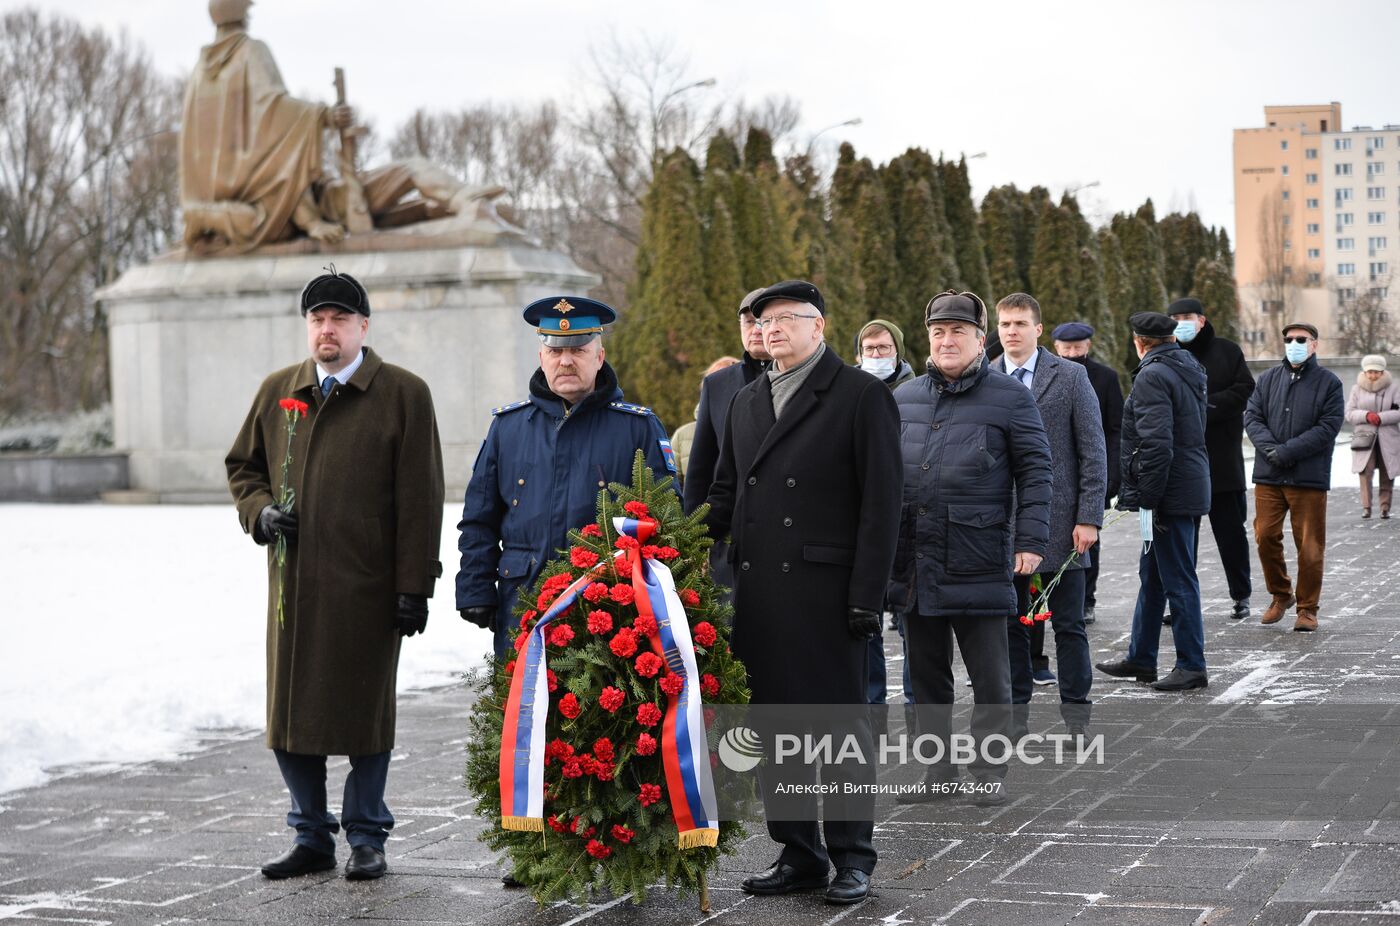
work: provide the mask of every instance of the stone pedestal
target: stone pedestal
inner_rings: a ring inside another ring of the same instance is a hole
[[[372,311],[367,342],[385,359],[423,377],[432,390],[443,447],[449,499],[460,495],[490,421],[490,408],[527,397],[528,379],[537,366],[538,338],[519,316],[525,303],[551,295],[584,292],[598,281],[565,256],[521,243],[418,249],[325,253],[287,252],[192,260],[168,257],[132,269],[98,294],[109,320],[115,441],[117,449],[128,453],[131,490],[149,492],[163,501],[219,501],[229,499],[223,460],[265,375],[307,357],[305,327],[297,305],[301,288],[332,260],[366,286]]]

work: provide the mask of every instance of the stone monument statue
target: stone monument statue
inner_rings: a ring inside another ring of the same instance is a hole
[[[348,234],[449,216],[499,231],[519,232],[497,215],[492,201],[504,191],[500,186],[469,187],[424,158],[400,161],[359,173],[353,164],[354,112],[341,100],[333,106],[297,99],[288,93],[268,46],[247,34],[250,0],[209,0],[209,13],[217,29],[214,43],[204,47],[186,90],[180,139],[180,195],[185,224],[184,241],[189,254],[237,253],[302,236],[329,244],[339,244]],[[341,140],[340,177],[324,171],[323,139],[330,130],[339,130]],[[337,84],[343,94],[343,77],[337,72]]]

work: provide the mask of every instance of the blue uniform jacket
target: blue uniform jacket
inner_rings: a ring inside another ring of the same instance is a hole
[[[494,418],[473,468],[458,529],[461,559],[456,581],[456,608],[490,605],[499,607],[497,645],[510,625],[520,586],[528,586],[567,543],[568,531],[595,521],[597,493],[610,482],[630,485],[634,453],[641,448],[657,480],[673,475],[665,429],[650,409],[625,403],[613,369],[606,362],[598,376],[598,389],[566,412],[563,402],[549,391],[542,371],[535,371],[529,399],[494,410]]]

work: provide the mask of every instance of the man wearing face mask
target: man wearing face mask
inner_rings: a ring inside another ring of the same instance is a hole
[[[895,324],[883,319],[874,319],[863,326],[856,339],[857,365],[886,384],[891,390],[914,377],[914,371],[907,361],[902,330]],[[869,676],[866,694],[870,704],[885,704],[887,700],[887,672],[882,633],[878,633],[870,638]],[[907,704],[913,702],[912,689],[905,660],[903,674],[903,688]],[[894,626],[903,641],[904,628],[900,617],[897,613],[894,618]]]
[[[611,482],[631,483],[634,454],[640,449],[658,480],[675,475],[671,449],[661,423],[649,409],[626,403],[612,367],[606,362],[601,333],[617,317],[613,309],[601,302],[577,296],[552,296],[527,305],[522,316],[539,333],[539,366],[529,383],[530,398],[494,409],[492,423],[473,467],[458,528],[461,565],[456,578],[456,604],[463,619],[493,631],[496,657],[503,660],[510,651],[519,589],[531,586],[558,549],[568,547],[568,532],[595,520],[597,492]]]
[[[1316,357],[1318,332],[1312,324],[1296,323],[1284,327],[1285,355],[1283,362],[1262,373],[1244,415],[1245,428],[1256,450],[1253,473],[1256,515],[1254,527],[1262,573],[1272,601],[1260,620],[1265,625],[1278,623],[1290,607],[1296,604],[1295,632],[1315,632],[1324,567],[1327,492],[1330,488],[1332,450],[1344,418],[1345,403],[1340,378],[1320,365]],[[1283,519],[1288,515],[1299,559],[1296,589],[1289,577],[1283,551]]]
[[[1210,466],[1212,496],[1209,519],[1233,604],[1230,617],[1238,621],[1249,615],[1251,588],[1249,544],[1245,525],[1247,517],[1243,457],[1243,415],[1255,387],[1240,346],[1216,333],[1200,301],[1185,297],[1170,304],[1167,314],[1176,322],[1175,335],[1180,344],[1202,365],[1207,375],[1206,443]]]

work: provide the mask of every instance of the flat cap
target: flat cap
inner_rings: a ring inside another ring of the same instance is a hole
[[[745,295],[739,305],[738,314],[741,315],[748,313],[752,314],[752,306],[756,298],[762,294],[765,290],[763,287],[752,291]]]
[[[765,288],[752,298],[750,305],[751,312],[757,319],[767,304],[776,301],[791,301],[810,304],[824,316],[825,312],[824,299],[816,286],[810,282],[798,280],[788,280],[773,284]]]
[[[1129,317],[1129,322],[1132,332],[1136,335],[1144,337],[1161,338],[1172,336],[1176,328],[1176,322],[1168,316],[1159,312],[1138,312]]]
[[[533,302],[526,306],[522,314],[525,321],[535,327],[542,342],[549,347],[581,347],[602,334],[604,326],[616,321],[616,311],[600,301],[577,296],[550,296]]]
[[[1174,300],[1169,306],[1166,314],[1172,316],[1189,314],[1206,315],[1205,308],[1198,299],[1187,297]]]
[[[337,272],[333,263],[327,268],[328,272],[314,278],[303,288],[300,298],[300,309],[303,317],[310,311],[329,306],[360,314],[369,318],[370,308],[366,290],[356,279],[348,274]]]
[[[1051,335],[1053,340],[1071,342],[1092,339],[1096,329],[1086,323],[1080,322],[1067,322],[1059,325],[1054,328]]]
[[[1319,329],[1310,323],[1298,322],[1287,324],[1281,329],[1281,334],[1286,335],[1288,331],[1295,329],[1306,330],[1315,341],[1319,338]]]
[[[926,306],[924,322],[926,326],[938,321],[959,321],[971,323],[981,329],[986,330],[986,306],[975,293],[949,290],[932,298]]]

